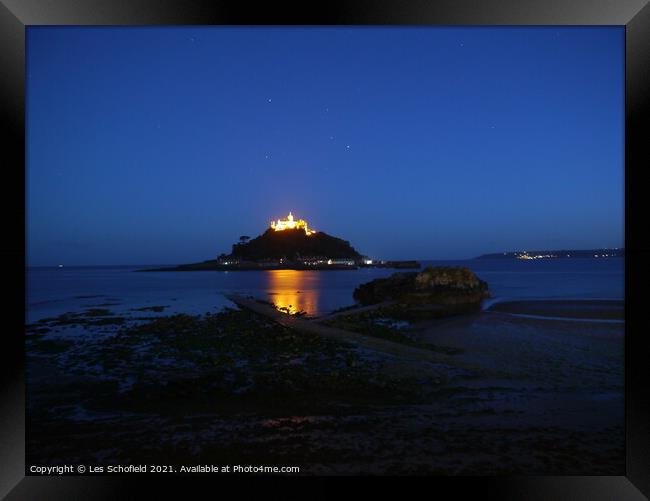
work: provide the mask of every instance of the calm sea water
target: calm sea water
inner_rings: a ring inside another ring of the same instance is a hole
[[[69,312],[75,312],[91,307],[105,307],[118,314],[133,314],[133,309],[151,306],[167,306],[162,314],[179,313],[197,314],[216,311],[232,304],[223,295],[230,292],[245,294],[273,301],[277,305],[305,311],[312,315],[321,315],[341,307],[353,304],[352,291],[360,284],[376,278],[388,276],[397,270],[387,269],[362,269],[350,271],[290,271],[200,272],[134,272],[147,266],[98,267],[27,268],[27,292],[26,310],[28,322]],[[581,299],[624,299],[624,260],[620,258],[598,259],[568,259],[530,261],[506,260],[424,261],[423,265],[467,266],[488,283],[493,298],[497,300],[526,298]]]

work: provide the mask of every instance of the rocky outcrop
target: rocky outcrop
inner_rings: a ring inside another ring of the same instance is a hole
[[[387,278],[374,280],[361,285],[354,290],[354,299],[364,305],[376,304],[387,301],[396,301],[405,312],[431,312],[431,316],[437,317],[446,315],[473,311],[479,308],[482,300],[489,296],[487,283],[479,279],[471,270],[461,267],[429,267],[420,272],[402,273],[396,273]]]
[[[415,277],[419,274],[416,272],[405,273],[401,272],[394,274],[387,278],[376,279],[360,285],[354,290],[353,295],[354,299],[363,305],[369,305],[404,297],[411,291],[414,291],[415,285]]]

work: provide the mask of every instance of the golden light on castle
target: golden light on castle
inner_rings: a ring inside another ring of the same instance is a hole
[[[311,235],[317,232],[308,228],[308,224],[304,219],[294,220],[294,217],[290,211],[286,219],[283,220],[279,219],[276,221],[271,221],[270,225],[273,230],[278,231],[283,231],[287,229],[304,229],[306,235]]]

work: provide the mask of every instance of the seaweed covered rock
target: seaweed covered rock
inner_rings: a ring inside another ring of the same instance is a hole
[[[467,268],[461,267],[428,267],[415,276],[415,288],[418,290],[424,290],[429,291],[445,289],[459,291],[487,291],[487,283],[479,279],[476,274]]]
[[[376,304],[384,301],[393,300],[403,296],[415,290],[415,280],[418,272],[399,272],[391,275],[390,277],[377,279],[371,281],[360,285],[354,290],[353,295],[355,300],[364,305]]]
[[[386,301],[398,301],[404,309],[430,309],[437,312],[436,316],[446,313],[454,313],[470,311],[479,308],[482,300],[489,296],[487,283],[479,279],[471,270],[461,267],[427,267],[422,272],[396,273],[387,278],[377,279],[361,285],[354,290],[354,299],[364,305],[376,304]]]

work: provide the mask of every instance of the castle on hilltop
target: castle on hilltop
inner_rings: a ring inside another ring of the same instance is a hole
[[[309,229],[308,224],[305,220],[301,219],[297,220],[294,220],[294,217],[290,211],[286,219],[283,220],[279,219],[276,221],[271,221],[270,227],[276,231],[282,231],[288,229],[304,229],[306,235],[311,235],[317,232],[315,230]]]

